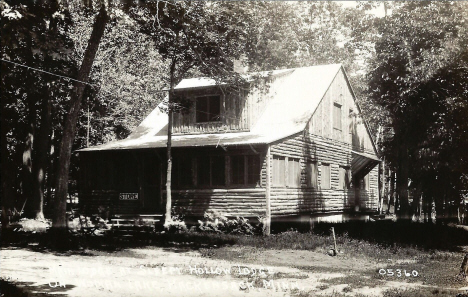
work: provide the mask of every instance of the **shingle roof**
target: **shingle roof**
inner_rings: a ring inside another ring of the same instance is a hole
[[[258,120],[248,132],[236,132],[207,134],[173,135],[172,140],[172,146],[176,147],[193,146],[212,146],[221,145],[225,146],[247,144],[267,144],[303,131],[307,123],[315,111],[336,75],[341,68],[340,63],[339,64],[325,65],[265,72],[265,75],[272,76],[272,81],[269,87],[267,95],[272,97],[264,111]],[[127,139],[111,142],[101,145],[81,150],[83,151],[149,148],[165,147],[167,140],[167,132],[168,115],[156,108]],[[215,86],[215,81],[207,78],[184,79],[175,89],[191,89]]]

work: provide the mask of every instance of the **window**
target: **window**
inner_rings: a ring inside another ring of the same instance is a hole
[[[221,186],[225,185],[225,160],[224,156],[198,156],[197,173],[197,184],[201,186]]]
[[[342,130],[341,121],[341,105],[337,103],[334,103],[333,112],[333,125],[334,129]]]
[[[260,179],[260,170],[261,172],[260,160],[259,156],[255,155],[248,155],[250,156],[246,156],[247,162],[247,182],[248,184],[253,185],[259,183]]]
[[[307,186],[310,187],[317,188],[317,178],[318,174],[317,169],[317,163],[315,162],[308,162],[307,165]]]
[[[192,159],[186,155],[182,155],[180,156],[175,156],[173,159],[172,182],[177,187],[191,186],[193,184],[192,179]]]
[[[321,188],[324,189],[329,189],[331,188],[330,177],[330,164],[323,164],[322,162],[321,171]]]
[[[285,186],[285,157],[277,156],[273,156],[273,185],[276,186]]]
[[[361,189],[369,191],[370,189],[370,185],[369,174],[365,175],[361,182]]]
[[[196,122],[198,123],[209,122],[220,121],[220,95],[214,96],[208,96],[200,97],[196,98]]]
[[[349,167],[344,167],[340,166],[339,171],[339,189],[350,189],[351,175],[351,173]]]
[[[212,186],[216,186],[225,185],[225,157],[223,156],[211,156],[211,184]]]
[[[292,187],[300,187],[300,183],[301,171],[299,159],[289,158],[288,163],[288,175],[289,173],[288,180],[288,185]]]
[[[230,168],[231,184],[236,185],[255,185],[259,182],[260,176],[260,161],[259,156],[255,155],[239,155],[235,156],[231,156],[230,162]]]
[[[201,186],[209,186],[210,184],[210,174],[211,176],[210,170],[211,172],[210,165],[210,157],[208,156],[200,156],[199,158],[198,156],[197,171],[197,184]]]
[[[245,182],[245,160],[244,156],[240,155],[238,156],[231,156],[230,164],[231,168],[231,183],[237,185],[244,184]]]

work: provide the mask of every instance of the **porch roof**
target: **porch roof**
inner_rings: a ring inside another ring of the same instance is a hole
[[[262,135],[249,132],[240,132],[236,133],[199,134],[181,135],[172,135],[172,147],[192,147],[215,146],[251,145],[266,144],[279,140],[290,135],[282,135],[276,134],[266,135]],[[156,136],[143,138],[127,139],[119,141],[111,142],[101,145],[80,150],[78,151],[99,151],[114,150],[160,148],[166,147],[167,141],[167,136],[163,135],[161,136]]]
[[[380,161],[376,156],[366,153],[362,152],[352,151],[352,155],[351,168],[353,175],[358,176],[358,177],[367,175]]]

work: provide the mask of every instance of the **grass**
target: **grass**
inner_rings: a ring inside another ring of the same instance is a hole
[[[382,221],[374,222],[353,221],[349,222],[336,224],[328,223],[322,223],[314,225],[314,230],[315,234],[330,235],[330,227],[334,227],[336,235],[346,235],[356,240],[360,240],[385,246],[416,247],[422,248],[426,250],[431,250],[460,251],[459,247],[468,245],[468,236],[465,230],[445,225],[440,225],[409,222],[402,222]]]
[[[383,297],[444,297],[457,296],[464,297],[468,296],[463,294],[459,295],[461,293],[455,290],[445,289],[421,288],[423,289],[390,289],[383,292]],[[296,290],[291,292],[291,296],[304,297],[315,297],[317,296],[314,291],[304,291]],[[352,296],[348,293],[352,291],[347,287],[345,287],[343,292],[337,292],[335,291],[331,294],[326,297],[343,297]],[[351,295],[354,297],[371,297],[359,293]]]
[[[373,278],[366,275],[357,275],[351,272],[351,273],[345,276],[341,277],[319,280],[325,284],[334,285],[347,283],[348,285],[349,289],[356,288],[371,287],[377,287],[383,283],[382,279]]]
[[[412,289],[391,289],[387,290],[383,293],[383,297],[432,297],[439,296],[437,297],[457,296],[457,293],[461,293],[459,291],[451,289],[446,289],[430,288],[422,287],[424,288]]]

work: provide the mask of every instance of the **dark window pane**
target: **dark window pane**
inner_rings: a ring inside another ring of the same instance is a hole
[[[212,184],[213,186],[218,185],[225,185],[225,160],[224,156],[212,156],[211,159],[211,171],[212,175],[211,176],[212,180]]]
[[[207,96],[203,97],[198,97],[196,100],[196,122],[203,122],[220,121],[220,96]]]
[[[148,185],[158,185],[160,184],[160,180],[158,179],[159,175],[159,167],[157,163],[156,157],[146,157],[143,165],[144,167],[144,183]]]
[[[180,185],[183,186],[187,186],[192,185],[192,165],[191,158],[185,157],[181,162],[179,168],[179,175]]]
[[[175,186],[187,186],[192,185],[192,165],[191,158],[185,155],[180,155],[182,156],[174,156],[173,160],[172,181]]]
[[[240,184],[244,184],[244,163],[244,156],[231,156],[231,180],[232,184],[236,185]]]
[[[207,98],[209,98],[209,121],[220,121],[220,97],[218,96],[212,96]]]
[[[248,170],[248,184],[255,184],[259,183],[261,169],[260,168],[260,160],[259,156],[248,156],[247,164]]]
[[[208,156],[203,156],[198,158],[197,170],[198,180],[198,184],[201,185],[210,185],[210,161]]]
[[[209,120],[209,114],[208,105],[209,97],[198,97],[196,100],[196,121],[199,122],[208,122]]]

